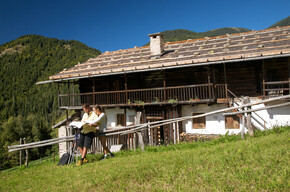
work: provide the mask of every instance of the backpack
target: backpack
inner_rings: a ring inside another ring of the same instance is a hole
[[[66,154],[63,154],[58,164],[56,165],[63,165],[67,164],[69,160],[71,155],[68,153],[64,153]]]

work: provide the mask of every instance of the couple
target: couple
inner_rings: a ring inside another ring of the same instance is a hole
[[[86,157],[88,147],[89,149],[90,147],[93,139],[97,131],[101,132],[107,128],[107,122],[106,116],[102,109],[99,105],[97,105],[93,106],[93,112],[89,104],[83,104],[83,109],[85,113],[82,118],[81,122],[85,123],[86,122],[90,122],[90,124],[85,124],[81,127],[83,128],[80,134],[80,137],[77,143],[78,148],[81,154],[81,160],[78,161],[77,166],[81,166],[83,163],[87,163],[88,161]],[[104,136],[99,136],[100,141],[102,146],[103,146],[104,155],[104,159],[106,159],[107,155],[111,157],[113,157],[113,155],[106,145],[106,137]]]

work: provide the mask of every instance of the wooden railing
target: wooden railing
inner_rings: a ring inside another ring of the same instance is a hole
[[[263,85],[263,95],[266,97],[273,97],[285,95],[288,95],[290,91],[290,81],[279,81],[265,82],[264,80]]]
[[[59,95],[59,107],[73,107],[80,106],[84,103],[106,105],[145,105],[157,103],[167,103],[190,102],[214,102],[218,98],[227,98],[227,84],[212,85],[214,84],[199,84],[197,85],[191,85],[170,87],[162,88],[164,87],[145,89],[125,90],[115,91],[95,92],[75,94],[63,94]]]
[[[216,84],[215,86],[216,94],[216,98],[219,99],[225,99],[223,98],[227,99],[228,97],[228,91],[227,84]]]

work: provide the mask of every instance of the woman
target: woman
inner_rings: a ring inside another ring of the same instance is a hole
[[[90,126],[97,125],[99,127],[98,131],[101,132],[102,132],[107,129],[107,118],[103,110],[99,105],[95,105],[93,108],[93,112],[99,117],[97,119],[90,123]],[[108,155],[110,157],[114,157],[114,156],[109,149],[106,144],[106,137],[104,136],[99,136],[100,141],[102,146],[103,146],[104,158],[102,159],[107,159]]]

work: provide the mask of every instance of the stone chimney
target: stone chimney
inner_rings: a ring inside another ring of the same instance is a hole
[[[151,34],[147,35],[150,37],[150,44],[151,58],[159,58],[164,52],[163,39],[163,35],[160,33],[153,33],[155,34]]]

